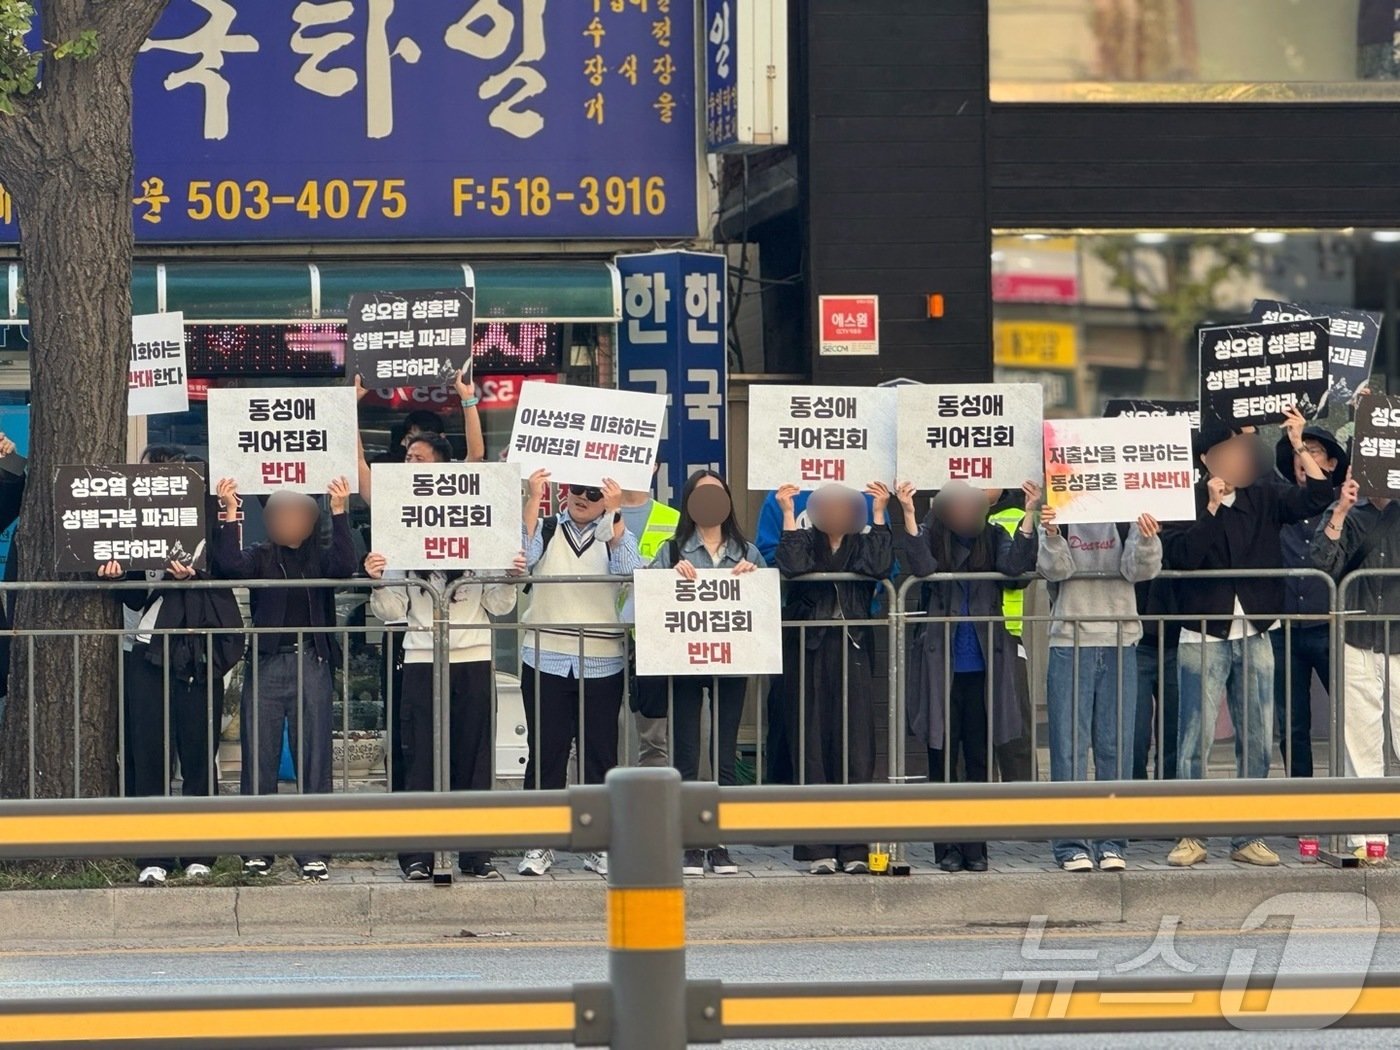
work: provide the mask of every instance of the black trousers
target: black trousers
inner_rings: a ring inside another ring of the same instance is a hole
[[[581,783],[602,784],[607,772],[617,765],[619,723],[624,677],[623,673],[602,677],[580,679],[539,672],[537,692],[536,670],[527,665],[522,667],[521,682],[529,745],[529,758],[525,773],[525,789],[555,790],[566,788],[570,748],[576,739],[579,743]]]
[[[449,674],[449,708],[448,747],[450,759],[449,791],[489,791],[492,787],[492,666],[490,661],[451,663]],[[435,669],[432,663],[406,663],[403,669],[403,700],[399,722],[405,764],[402,791],[433,792],[435,767],[432,680]],[[434,859],[432,852],[399,854],[399,864],[405,872],[413,863],[422,863],[432,870]],[[490,858],[489,852],[460,852],[459,867]]]
[[[946,720],[947,748],[929,749],[929,782],[944,782],[957,779],[958,755],[962,756],[965,782],[977,783],[988,782],[986,683],[986,672],[953,673],[950,688],[949,706]],[[960,853],[964,860],[977,860],[986,858],[986,842],[935,843],[936,858],[941,861],[950,854]],[[945,758],[949,768],[945,771]]]
[[[674,766],[686,781],[699,780],[702,735],[701,723],[705,689],[711,690],[711,730],[712,754],[717,754],[716,779],[721,786],[737,785],[737,741],[749,679],[732,677],[711,678],[699,677],[672,677],[671,681],[672,725]]]
[[[381,650],[381,688],[386,699],[386,719],[389,772],[390,791],[404,791],[405,771],[405,757],[402,748],[402,735],[395,730],[402,717],[404,689],[404,661],[403,640],[405,628],[403,624],[385,625]]]
[[[147,659],[148,646],[140,643],[124,658],[125,723],[124,742],[124,777],[127,797],[160,797],[170,792],[171,778],[170,755],[178,756],[183,784],[182,795],[190,797],[218,794],[209,752],[222,712],[222,686],[217,683],[211,706],[207,683],[171,681],[169,688],[169,737],[166,732],[164,670]],[[159,857],[136,858],[134,862],[139,869],[154,866],[174,870],[196,863],[213,866],[215,857],[194,856],[185,858]]]

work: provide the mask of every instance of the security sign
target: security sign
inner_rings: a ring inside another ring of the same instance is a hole
[[[879,323],[878,296],[819,296],[819,308],[820,354],[824,356],[872,356],[879,354]]]

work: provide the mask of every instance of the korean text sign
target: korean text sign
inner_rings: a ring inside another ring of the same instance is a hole
[[[1257,299],[1252,305],[1251,320],[1258,322],[1277,322],[1311,318],[1327,318],[1329,322],[1330,373],[1333,395],[1347,401],[1368,381],[1372,369],[1380,332],[1381,314],[1341,307]]]
[[[1296,406],[1307,419],[1316,416],[1329,389],[1329,324],[1325,318],[1209,328],[1199,331],[1201,417],[1203,425],[1215,424],[1233,427],[1278,423],[1289,408]]]
[[[1112,399],[1107,402],[1104,412],[1105,418],[1155,418],[1181,416],[1188,418],[1192,430],[1200,430],[1200,404],[1194,401],[1165,401],[1150,399]]]
[[[819,295],[819,353],[823,356],[874,356],[879,354],[879,296],[847,296]]]
[[[829,483],[841,483],[860,490],[873,480],[891,483],[895,475],[896,389],[884,388],[786,386],[752,386],[749,393],[749,487],[755,490],[775,489],[786,483],[813,490]]]
[[[172,0],[135,63],[135,225],[138,238],[155,241],[483,238],[690,237],[699,233],[696,0],[347,0],[297,3],[292,0]]]
[[[736,577],[730,569],[697,570],[695,581],[686,580],[672,569],[647,569],[633,574],[636,608],[637,674],[656,676],[744,676],[782,672],[780,592],[779,571],[766,568]]]
[[[133,340],[128,379],[128,416],[138,416],[188,411],[187,367],[183,312],[133,316]]]
[[[709,151],[720,152],[739,143],[739,84],[739,5],[748,0],[705,0],[704,23],[706,70],[706,135]]]
[[[347,344],[354,356],[354,367],[367,387],[443,387],[451,384],[457,371],[464,369],[472,356],[474,324],[474,290],[470,288],[357,294],[350,297],[347,313]]]
[[[1368,395],[1359,399],[1356,410],[1351,462],[1352,477],[1357,482],[1362,495],[1389,498],[1400,498],[1400,397]]]
[[[667,422],[658,453],[660,463],[654,492],[662,502],[673,503],[690,474],[699,469],[727,471],[727,417],[725,401],[727,382],[727,261],[723,255],[692,252],[657,252],[617,257],[623,292],[623,322],[618,329],[619,388],[666,396]]]
[[[333,480],[343,477],[357,490],[357,403],[353,387],[313,388],[210,389],[208,403],[211,478],[235,478],[242,494],[266,494],[281,490],[323,495]]]
[[[405,570],[468,570],[500,573],[510,568],[520,548],[522,494],[519,468],[509,464],[436,463],[432,464],[377,464],[372,467],[373,493],[371,526],[377,551],[386,557],[389,568]]]
[[[577,388],[529,381],[523,384],[507,457],[525,477],[539,469],[548,469],[555,483],[597,485],[610,477],[624,489],[649,491],[659,441],[666,413],[666,399],[659,395],[617,390],[590,389],[583,398]]]
[[[123,570],[164,569],[173,561],[192,567],[203,567],[206,542],[205,485],[202,466],[167,464],[107,467],[59,467],[56,472],[54,494],[57,571],[90,573],[111,561],[119,562]]]
[[[1061,524],[1128,522],[1148,513],[1160,521],[1192,520],[1195,516],[1194,478],[1190,421],[1185,415],[1151,418],[1048,420],[1044,423],[1045,497]]]
[[[1038,386],[1027,383],[938,386],[909,386],[898,388],[898,439],[897,472],[900,480],[912,482],[921,489],[939,489],[951,481],[962,481],[981,488],[1014,488],[1042,476],[1042,393]]]

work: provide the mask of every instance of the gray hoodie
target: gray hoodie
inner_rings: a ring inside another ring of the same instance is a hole
[[[1052,584],[1052,622],[1049,640],[1050,646],[1068,646],[1076,644],[1075,617],[1096,617],[1078,620],[1077,640],[1080,647],[1113,647],[1138,643],[1143,633],[1138,617],[1134,584],[1156,578],[1162,567],[1162,549],[1160,538],[1144,539],[1134,523],[1123,543],[1117,524],[1062,525],[1058,535],[1051,535],[1041,528],[1037,571]],[[1099,578],[1073,579],[1080,575],[1096,574]]]

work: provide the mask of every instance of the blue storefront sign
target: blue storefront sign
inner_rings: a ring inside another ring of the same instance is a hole
[[[672,238],[699,232],[695,0],[173,0],[138,58],[135,77],[134,229],[143,242],[378,239]]]
[[[29,453],[30,421],[30,406],[22,404],[0,404],[0,432],[14,442],[17,454],[27,457]],[[8,560],[17,526],[17,521],[0,533],[0,576],[3,576],[4,567]]]
[[[706,54],[706,94],[705,111],[707,142],[710,151],[719,152],[738,143],[738,27],[735,15],[738,0],[706,0],[704,30]]]
[[[620,256],[615,260],[622,280],[623,318],[618,328],[619,388],[665,394],[668,398],[666,433],[660,446],[656,498],[674,506],[687,477],[698,468],[727,472],[727,263],[723,255],[676,251]]]

